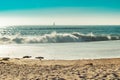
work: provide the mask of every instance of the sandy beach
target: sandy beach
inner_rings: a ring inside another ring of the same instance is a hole
[[[1,58],[0,61],[0,80],[110,80],[119,80],[120,78],[120,58],[102,59],[98,59],[76,60],[46,60],[28,59],[18,58],[14,58],[7,60],[3,60],[3,58]]]

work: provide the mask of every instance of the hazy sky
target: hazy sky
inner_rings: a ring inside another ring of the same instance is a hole
[[[13,25],[52,25],[53,22],[56,22],[56,24],[61,25],[108,25],[120,25],[120,0],[0,0],[0,26]]]

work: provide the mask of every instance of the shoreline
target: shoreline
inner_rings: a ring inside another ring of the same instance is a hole
[[[118,54],[120,51],[120,44],[119,46],[120,40],[117,41],[105,41],[97,42],[81,43],[63,43],[57,44],[59,43],[47,44],[24,44],[20,45],[22,44],[10,45],[1,45],[0,48],[0,52],[1,50],[0,55],[2,57],[6,57],[17,58],[15,57],[22,58],[24,56],[32,56],[32,58],[34,58],[38,56],[42,56],[46,59],[64,59],[68,60],[79,59],[89,59],[87,58],[93,59],[104,58],[119,57],[120,55],[120,54]]]
[[[15,58],[11,58],[7,60],[3,60],[3,58],[0,58],[0,76],[1,80],[83,80],[90,79],[88,80],[95,79],[99,80],[104,79],[120,79],[120,58],[112,58],[94,59],[89,59],[71,60],[45,60],[31,59]]]

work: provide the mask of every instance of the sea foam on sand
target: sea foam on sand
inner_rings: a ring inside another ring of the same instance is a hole
[[[7,57],[5,56],[12,57],[22,57],[28,55],[33,57],[33,58],[37,56],[42,56],[46,59],[66,59],[70,60],[75,59],[87,59],[104,58],[113,58],[120,57],[120,47],[119,43],[120,45],[120,40],[115,40],[117,41],[108,41],[92,42],[75,43],[51,43],[35,44],[14,44],[0,45],[0,56],[3,57]]]

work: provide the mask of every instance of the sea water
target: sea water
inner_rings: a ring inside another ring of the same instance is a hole
[[[108,26],[110,25],[105,26],[101,25],[103,26],[98,25],[100,26],[11,26],[5,27],[0,29],[0,56],[3,57],[7,56],[10,57],[22,57],[28,55],[32,56],[33,58],[38,56],[42,56],[46,58],[44,59],[83,59],[106,58],[111,58],[120,57],[120,26]]]

